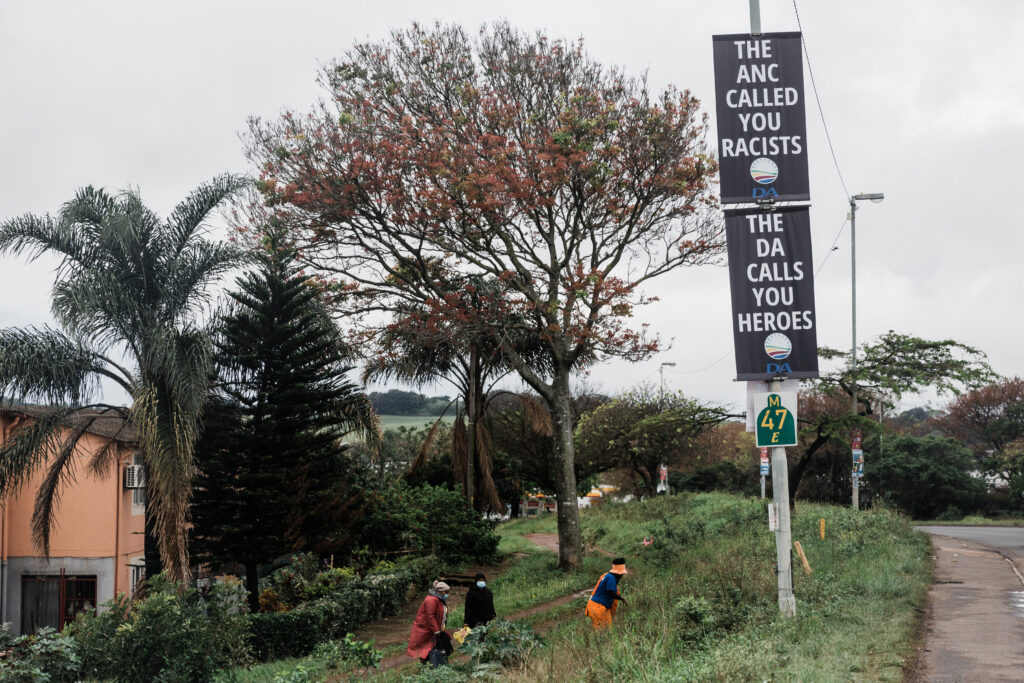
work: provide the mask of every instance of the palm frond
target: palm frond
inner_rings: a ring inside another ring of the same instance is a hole
[[[172,254],[180,253],[192,239],[212,211],[225,200],[251,184],[247,178],[237,175],[223,174],[198,187],[176,206],[167,222],[170,231]]]
[[[453,480],[457,485],[461,485],[465,489],[466,476],[468,459],[468,439],[466,427],[461,415],[454,421],[452,432],[452,451],[451,455]]]
[[[414,473],[428,461],[436,439],[442,419],[440,416],[432,425],[426,434],[408,470],[410,474]]]
[[[527,422],[533,431],[543,436],[553,436],[553,425],[550,412],[545,405],[528,395],[522,394],[516,394],[521,406],[523,407]]]
[[[47,327],[39,328],[30,327],[25,329],[7,328],[0,330],[0,393],[29,402],[37,401],[48,404],[63,405],[79,403],[98,389],[98,374],[111,374],[98,354],[81,343],[59,331]]]
[[[478,478],[478,490],[481,494],[481,499],[494,510],[502,511],[504,507],[493,478],[493,445],[490,433],[484,424],[478,423],[476,433],[476,453],[479,477]]]
[[[55,454],[60,435],[64,427],[64,419],[76,411],[72,408],[67,408],[34,417],[30,422],[18,426],[4,443],[0,447],[0,498],[16,490],[23,484]]]
[[[47,473],[39,487],[35,500],[32,518],[32,535],[34,544],[41,550],[44,556],[48,558],[50,554],[50,538],[54,523],[54,515],[60,501],[61,487],[74,482],[74,458],[81,438],[96,420],[94,416],[73,427],[63,437],[59,447],[52,449],[55,451],[47,469]]]

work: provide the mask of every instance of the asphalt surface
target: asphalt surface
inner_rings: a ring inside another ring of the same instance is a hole
[[[917,527],[930,534],[935,555],[935,581],[929,592],[929,606],[925,629],[924,652],[911,680],[933,682],[1024,681],[1024,580],[1020,577],[1024,569],[1024,553],[1024,529],[1000,527]]]
[[[1024,527],[978,527],[956,526],[918,526],[916,528],[926,533],[939,535],[971,541],[996,549],[1011,557],[1024,559]]]

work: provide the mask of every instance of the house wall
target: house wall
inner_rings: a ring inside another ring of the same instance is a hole
[[[132,504],[133,492],[123,487],[123,467],[132,463],[131,451],[125,447],[119,450],[117,465],[101,476],[90,471],[88,465],[96,451],[107,443],[107,439],[87,433],[80,442],[70,470],[73,479],[60,487],[60,498],[55,506],[54,523],[50,538],[50,560],[48,564],[32,540],[32,517],[36,494],[45,476],[45,467],[39,470],[15,492],[4,500],[0,520],[0,616],[14,627],[20,626],[21,575],[26,574],[58,574],[62,566],[67,574],[95,574],[97,578],[97,601],[101,603],[112,598],[116,593],[130,591],[131,562],[143,554],[144,534],[144,506]],[[0,417],[0,440],[6,440],[17,418]]]

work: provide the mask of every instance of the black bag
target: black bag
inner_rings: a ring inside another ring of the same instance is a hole
[[[454,652],[454,646],[450,636],[446,631],[441,631],[435,638],[435,647],[443,651],[446,657]]]
[[[437,668],[448,664],[448,655],[438,646],[436,646],[430,650],[428,654],[427,659],[432,668]]]

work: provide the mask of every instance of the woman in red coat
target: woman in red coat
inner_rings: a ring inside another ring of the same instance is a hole
[[[426,662],[430,650],[435,646],[437,638],[445,629],[448,610],[446,604],[451,588],[444,582],[436,581],[419,608],[413,623],[406,654],[411,657],[419,658],[421,662]]]

